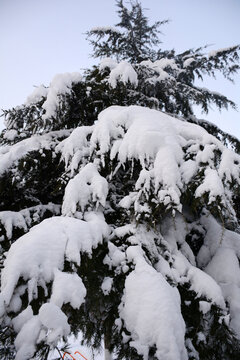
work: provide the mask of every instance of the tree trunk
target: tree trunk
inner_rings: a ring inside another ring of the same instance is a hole
[[[111,360],[113,359],[112,356],[111,352],[109,351],[110,343],[110,334],[106,332],[105,331],[104,338],[104,350],[105,360]]]
[[[105,348],[104,353],[104,357],[105,355],[104,359],[107,360],[112,360],[113,359],[111,354],[109,350]]]

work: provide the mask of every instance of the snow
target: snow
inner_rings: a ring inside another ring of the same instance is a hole
[[[50,302],[56,304],[60,309],[63,304],[69,303],[74,309],[79,309],[81,305],[84,301],[86,294],[86,289],[83,283],[81,278],[76,274],[65,273],[60,271],[56,269],[55,271],[54,278],[52,293],[50,300]]]
[[[31,306],[29,306],[17,316],[14,318],[12,322],[13,322],[14,330],[17,332],[19,332],[25,323],[33,317],[33,312]]]
[[[0,318],[4,315],[5,311],[4,301],[2,297],[0,295]]]
[[[74,215],[78,211],[84,212],[90,204],[94,204],[97,210],[100,205],[105,207],[106,203],[106,199],[108,192],[108,183],[106,179],[100,175],[95,164],[89,163],[84,167],[83,167],[79,173],[72,179],[68,183],[65,190],[64,201],[63,200],[62,211],[63,215],[70,216]]]
[[[198,343],[202,342],[206,343],[207,342],[206,337],[203,332],[198,332],[197,338],[198,337],[197,341]]]
[[[33,355],[38,338],[45,339],[50,344],[55,344],[63,336],[67,336],[70,331],[66,316],[60,309],[63,304],[68,303],[74,308],[79,308],[84,301],[86,290],[81,279],[75,274],[62,273],[65,259],[79,265],[81,253],[86,253],[91,256],[92,249],[102,242],[104,236],[108,236],[108,227],[102,217],[90,212],[86,217],[86,221],[65,217],[52,217],[35,226],[26,234],[17,240],[11,247],[7,255],[1,277],[0,310],[1,315],[5,311],[13,311],[12,302],[18,300],[19,296],[27,290],[29,302],[38,296],[38,286],[42,287],[50,302],[43,304],[37,316],[32,316],[31,308],[24,309],[13,321],[15,329],[18,333],[15,343],[17,354],[16,360],[24,360]],[[23,278],[27,285],[24,287],[17,285],[19,278]],[[51,294],[48,294],[47,285],[51,282],[53,283]]]
[[[228,182],[234,181],[235,183],[240,185],[240,181],[239,177],[240,171],[240,165],[239,167],[240,162],[239,155],[234,152],[233,151],[226,148],[224,149],[223,149],[221,162],[219,165],[219,170],[218,168],[219,175],[223,178],[225,177]]]
[[[217,171],[218,170],[210,169],[206,169],[205,172],[205,177],[203,182],[197,189],[195,193],[195,197],[201,197],[204,193],[209,192],[209,204],[216,201],[217,196],[219,196],[224,199],[224,187],[222,182]]]
[[[120,266],[118,265],[123,265],[123,267],[126,263],[126,255],[124,251],[122,251],[111,242],[109,240],[108,245],[108,249],[109,251],[104,260],[104,264],[106,264],[108,265],[110,269],[114,267],[114,268]]]
[[[23,326],[17,336],[14,343],[16,348],[17,352],[15,359],[16,360],[25,360],[31,358],[36,350],[36,346],[35,345],[37,341],[40,332],[41,326],[41,322],[38,317],[39,316],[34,316],[28,320]]]
[[[240,274],[239,261],[235,251],[233,248],[225,247],[224,245],[218,248],[215,254],[205,269],[206,272],[210,275],[218,282],[222,289],[225,298],[228,302],[230,307],[230,314],[231,318],[230,325],[239,337],[240,331]]]
[[[205,272],[205,269],[202,270],[192,264],[196,263],[190,247],[185,247],[183,249],[181,244],[186,245],[185,238],[189,230],[187,229],[186,224],[182,216],[177,215],[175,219],[174,226],[171,226],[170,219],[166,219],[163,223],[161,232],[173,255],[173,264],[171,270],[160,258],[160,263],[157,264],[157,269],[161,270],[163,268],[165,274],[169,277],[173,279],[176,283],[180,282],[181,284],[186,283],[190,284],[190,289],[195,292],[197,297],[205,299],[225,310],[226,308],[224,296],[220,284],[211,276]],[[180,247],[180,250],[177,249]]]
[[[55,116],[57,110],[60,103],[60,96],[63,96],[67,94],[70,94],[71,92],[72,85],[76,83],[81,82],[82,78],[81,74],[77,72],[72,72],[74,73],[69,73],[57,74],[53,79],[50,84],[45,102],[43,103],[42,107],[45,111],[45,113],[42,117],[44,121]]]
[[[53,131],[43,135],[34,135],[27,139],[25,139],[15,144],[10,147],[5,148],[3,153],[0,154],[0,174],[2,174],[8,169],[15,163],[29,153],[33,151],[38,151],[41,149],[50,149],[56,145],[59,141],[59,138],[70,136],[71,130],[61,130],[59,131]]]
[[[183,64],[183,68],[186,68],[190,66],[195,60],[195,58],[191,57],[189,58],[187,58],[184,62]]]
[[[2,212],[0,212],[0,221],[3,226],[4,226],[6,233],[7,238],[11,240],[12,236],[13,227],[17,227],[27,231],[27,228],[26,223],[24,217],[20,212],[4,211]]]
[[[240,234],[231,231],[226,229],[223,230],[223,225],[218,223],[211,214],[206,214],[201,218],[201,222],[207,230],[204,240],[204,243],[198,254],[197,260],[199,265],[203,267],[205,272],[217,283],[221,289],[225,300],[228,302],[230,310],[230,325],[239,337],[240,331],[240,271],[239,267],[240,249]]]
[[[206,212],[201,218],[201,223],[207,231],[204,238],[204,243],[198,254],[197,259],[198,265],[201,267],[206,267],[217,251],[220,245],[227,248],[232,248],[235,252],[238,258],[240,257],[240,234],[223,228],[223,224],[217,222],[214,218],[210,213]]]
[[[205,314],[211,309],[211,303],[210,303],[206,301],[199,301],[199,308],[202,313]]]
[[[191,283],[190,291],[191,290],[195,291],[198,297],[202,297],[202,296],[206,298],[222,308],[225,309],[225,303],[221,289],[214,279],[203,271],[195,267],[191,267],[188,272],[187,276],[187,280]]]
[[[111,290],[113,282],[113,278],[107,277],[105,277],[101,286],[101,288],[104,294],[107,295],[111,292]]]
[[[135,234],[136,232],[136,227],[132,224],[128,224],[123,226],[117,227],[118,228],[114,229],[113,234],[117,236],[118,237],[123,237],[128,234],[129,235]]]
[[[131,64],[125,61],[122,61],[115,67],[111,70],[108,82],[113,87],[111,88],[116,88],[118,80],[119,81],[123,83],[126,84],[129,82],[134,86],[138,86],[138,79],[136,71],[134,69]]]
[[[69,346],[67,350],[67,352],[72,355],[71,356],[66,354],[64,358],[66,360],[68,359],[71,360],[74,356],[76,360],[80,360],[84,357],[88,360],[105,360],[104,355],[104,351],[103,353],[102,349],[98,350],[94,350],[94,349],[83,345],[79,345],[81,344],[83,340],[83,336],[81,332],[76,336],[72,335],[68,336],[68,342]],[[55,349],[50,353],[49,358],[49,360],[53,360],[59,357],[59,352]],[[62,340],[58,344],[58,348],[60,349],[66,345]],[[64,354],[64,352],[62,349],[61,353]],[[79,355],[80,352],[82,356]]]
[[[93,126],[83,126],[75,128],[70,135],[56,146],[56,152],[61,153],[61,158],[65,163],[67,172],[70,171],[71,177],[75,173],[79,165],[79,161],[85,157],[89,156],[89,150],[88,145],[87,136],[93,132]]]
[[[66,315],[61,311],[59,307],[51,303],[44,303],[39,310],[39,314],[34,316],[30,306],[13,320],[14,325],[16,332],[18,329],[18,334],[15,340],[15,346],[17,351],[16,358],[18,360],[25,360],[31,358],[34,354],[36,350],[36,344],[40,342],[44,339],[47,344],[52,345],[56,345],[60,338],[65,337],[69,334],[70,330]]]
[[[14,129],[9,129],[11,130],[8,130],[4,133],[3,138],[9,141],[14,141],[14,140],[18,135],[18,131]]]
[[[46,205],[38,205],[28,208],[18,211],[20,212],[8,211],[0,211],[0,222],[5,229],[7,238],[10,239],[12,238],[13,229],[16,228],[22,229],[26,232],[32,225],[33,222],[39,222],[43,216],[46,211],[50,211],[53,215],[60,215],[60,205],[52,204],[54,203],[50,203]]]
[[[224,247],[219,247],[210,262],[204,270],[219,283],[223,284],[228,283],[235,284],[240,286],[240,274],[239,263],[238,258],[235,252],[232,248]],[[224,270],[221,271],[222,267],[221,264],[224,264]]]
[[[232,46],[230,47],[222,48],[215,50],[212,51],[208,53],[208,58],[211,59],[209,58],[214,57],[216,56],[220,53],[228,52],[234,49],[237,46]]]
[[[239,287],[235,284],[227,283],[229,284],[222,284],[221,286],[224,296],[228,302],[229,304],[230,309],[230,313],[228,317],[223,320],[228,324],[230,321],[230,328],[234,331],[238,338],[240,338],[240,291]]]
[[[137,192],[130,192],[132,193],[128,193],[130,194],[126,196],[119,202],[119,206],[125,209],[129,209],[131,207],[132,203],[134,203],[137,197]]]
[[[47,97],[49,89],[42,84],[42,85],[39,86],[35,88],[33,92],[28,96],[25,102],[25,105],[28,106],[29,106],[33,104],[37,103],[42,100],[42,99]]]
[[[165,69],[169,67],[174,70],[179,70],[177,64],[176,64],[174,59],[162,58],[158,60],[153,63],[153,68],[158,69]]]
[[[111,58],[103,58],[100,62],[99,66],[99,70],[102,71],[106,69],[106,68],[110,68],[108,69],[112,70],[118,65],[117,61]]]
[[[120,308],[120,315],[127,329],[131,334],[132,340],[130,345],[136,349],[139,355],[142,355],[144,360],[149,359],[148,355],[149,347],[156,345],[157,350],[156,355],[157,359],[172,360],[182,360],[187,359],[187,355],[184,342],[185,326],[181,313],[180,306],[180,297],[177,290],[170,286],[160,273],[153,269],[144,259],[144,258],[138,246],[128,248],[127,253],[129,260],[133,259],[136,265],[134,270],[127,276],[124,294]]]
[[[64,217],[52,217],[33,227],[31,231],[19,238],[11,247],[6,258],[1,278],[1,297],[7,306],[12,298],[14,289],[20,277],[23,277],[28,283],[28,296],[30,300],[37,295],[37,284],[39,284],[45,289],[47,283],[54,280],[56,268],[63,271],[64,259],[80,264],[80,253],[84,252],[91,255],[92,249],[102,242],[103,237],[107,234],[108,229],[103,219],[93,214],[88,221],[84,221],[72,218]],[[57,276],[56,281],[59,281]]]
[[[70,332],[70,327],[67,321],[67,316],[62,312],[58,306],[52,303],[45,303],[40,308],[38,317],[42,324],[42,325],[48,329],[52,329],[53,331],[48,334],[48,339],[49,337],[50,342],[55,341],[57,337],[67,336]]]
[[[97,26],[99,27],[95,27],[91,28],[90,32],[113,32],[111,33],[121,34],[121,33],[116,27],[108,26]]]
[[[162,58],[154,62],[153,62],[149,60],[143,61],[139,64],[152,70],[156,73],[155,75],[147,79],[148,82],[153,83],[160,82],[164,81],[168,79],[173,79],[171,80],[175,81],[175,79],[172,75],[168,73],[169,69],[178,73],[182,70],[177,66],[177,65],[173,59]]]
[[[139,202],[142,193],[148,198],[153,191],[157,201],[162,202],[166,207],[171,206],[181,212],[181,194],[186,185],[190,184],[199,168],[205,163],[206,169],[201,182],[196,190],[196,195],[201,197],[204,193],[208,193],[210,203],[215,201],[219,195],[222,203],[228,209],[231,202],[228,179],[237,178],[239,182],[240,170],[236,161],[240,162],[240,157],[222,144],[219,140],[209,134],[201,127],[170,116],[158,111],[136,106],[125,107],[113,106],[101,112],[94,127],[90,141],[91,151],[99,147],[97,154],[103,159],[105,154],[109,151],[111,160],[117,159],[119,165],[123,166],[127,161],[135,159],[140,161],[142,170],[136,183],[136,194],[131,194],[121,202],[121,206],[128,208],[134,203],[135,208],[141,209]],[[218,168],[214,163],[215,152],[221,152]]]

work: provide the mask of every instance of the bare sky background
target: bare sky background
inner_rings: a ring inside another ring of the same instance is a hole
[[[61,72],[79,71],[92,65],[96,60],[90,58],[91,49],[83,34],[92,27],[103,25],[114,25],[118,21],[114,0],[0,0],[0,108],[6,109],[23,103],[35,85],[43,84],[48,85],[54,75]],[[178,52],[208,44],[213,44],[207,51],[226,47],[240,43],[240,27],[239,23],[240,5],[240,0],[142,0],[143,7],[148,8],[147,15],[151,22],[158,20],[171,19],[170,23],[162,27],[163,34],[161,37],[163,50],[174,48]],[[208,119],[227,131],[240,138],[240,112],[223,110],[221,114],[214,108],[207,117],[198,111],[196,116]],[[235,77],[235,85],[225,80],[220,75],[216,81],[208,79],[199,85],[222,93],[236,102],[240,111],[240,75]]]

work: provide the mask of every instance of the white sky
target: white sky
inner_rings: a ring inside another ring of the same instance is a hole
[[[89,57],[91,49],[86,40],[84,33],[93,26],[104,25],[114,25],[118,20],[115,11],[115,0],[0,0],[0,108],[7,108],[22,104],[33,89],[33,85],[48,84],[56,73],[63,72],[79,71],[90,66],[95,61]],[[174,48],[180,52],[190,48],[195,48],[207,44],[214,44],[208,51],[240,43],[240,28],[239,24],[240,0],[142,0],[143,7],[148,8],[147,14],[151,21],[171,19],[170,23],[162,27],[162,48],[169,49]],[[208,115],[207,119],[219,125],[222,129],[240,137],[240,112],[222,110],[221,114],[215,109]],[[235,101],[240,109],[240,75],[235,77],[235,86],[219,76],[217,81],[210,79],[200,85],[222,93]],[[207,117],[197,112],[198,117]]]

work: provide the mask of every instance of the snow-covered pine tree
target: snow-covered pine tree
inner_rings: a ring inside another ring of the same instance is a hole
[[[140,4],[134,1],[128,9],[118,0],[121,33],[110,33],[110,28],[95,29],[96,34],[116,36],[116,41],[109,37],[108,41],[109,49],[96,55],[116,56],[117,60],[106,58],[82,76],[76,72],[56,75],[50,85],[37,87],[23,105],[5,112],[5,129],[1,136],[0,159],[1,286],[0,301],[0,359],[50,359],[49,351],[58,345],[60,339],[81,332],[86,343],[96,348],[100,347],[104,338],[107,359],[149,359],[178,360],[237,359],[240,353],[240,318],[239,314],[240,292],[240,238],[239,229],[240,207],[240,145],[238,139],[223,132],[211,123],[198,120],[192,115],[192,105],[197,102],[206,112],[211,101],[220,107],[234,104],[222,95],[194,86],[194,78],[221,71],[227,78],[238,70],[238,45],[204,55],[203,49],[191,50],[177,56],[173,51],[155,50],[159,23],[149,26]],[[137,54],[126,42],[130,25],[138,41]],[[148,37],[143,39],[140,31],[141,25]]]
[[[169,20],[159,21],[150,26],[147,17],[144,15],[142,7],[139,2],[131,2],[131,9],[129,9],[124,5],[122,0],[117,0],[116,3],[118,7],[118,14],[121,21],[114,27],[96,27],[87,32],[87,35],[93,47],[94,52],[93,57],[104,57],[113,56],[119,60],[125,59],[134,62],[139,62],[150,59],[156,55],[153,49],[153,46],[158,46],[160,42],[158,34],[160,33],[159,28],[162,25],[168,22]],[[91,37],[96,37],[96,40]]]
[[[204,75],[214,76],[218,70],[228,79],[232,79],[232,75],[239,70],[238,59],[239,61],[239,45],[205,53],[207,46],[196,49],[190,49],[177,55],[174,50],[164,51],[157,47],[160,43],[158,36],[160,26],[168,21],[159,21],[150,26],[139,1],[132,1],[130,10],[125,6],[122,0],[116,2],[119,9],[120,22],[114,27],[96,27],[87,32],[87,37],[94,48],[93,57],[105,58],[98,71],[110,82],[113,88],[117,87],[117,79],[125,83],[124,90],[128,92],[128,102],[162,110],[172,113],[182,114],[186,117],[193,113],[192,104],[200,105],[206,113],[210,104],[214,104],[220,109],[230,106],[235,107],[234,103],[223,95],[195,85],[194,82],[196,78],[203,80]],[[117,58],[118,64],[107,57]],[[94,71],[93,76],[97,76]]]

